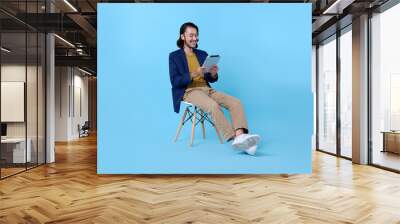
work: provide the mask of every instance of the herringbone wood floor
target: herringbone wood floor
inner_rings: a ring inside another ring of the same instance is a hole
[[[313,167],[313,175],[138,175],[96,175],[96,137],[89,137],[75,142],[56,144],[56,163],[40,167],[4,180],[0,181],[0,223],[181,223],[373,223],[400,223],[400,175],[375,168],[366,166],[352,165],[351,162],[318,152],[314,152]]]

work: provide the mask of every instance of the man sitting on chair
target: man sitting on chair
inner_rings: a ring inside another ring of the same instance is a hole
[[[232,144],[233,148],[242,150],[249,154],[254,155],[257,148],[257,144],[260,139],[259,135],[254,135],[248,134],[248,127],[244,112],[243,106],[239,100],[231,96],[215,90],[211,88],[210,83],[218,81],[218,68],[215,64],[208,73],[204,68],[200,66],[205,60],[208,54],[204,51],[197,49],[198,37],[198,27],[194,24],[189,22],[183,24],[180,29],[180,35],[177,41],[178,50],[171,52],[169,56],[169,70],[172,87],[172,92],[175,112],[179,114],[180,104],[182,100],[191,103],[211,115],[217,129],[226,141],[233,140]],[[229,110],[232,120],[232,126],[224,116],[221,106]]]

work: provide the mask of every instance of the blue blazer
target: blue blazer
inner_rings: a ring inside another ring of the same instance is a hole
[[[180,102],[183,100],[183,96],[188,85],[192,82],[190,77],[188,65],[185,53],[183,49],[178,50],[174,51],[169,54],[169,69],[170,79],[172,87],[172,93],[174,112],[179,113],[180,106]],[[196,55],[200,65],[202,65],[208,55],[207,52],[197,49],[193,49]],[[218,74],[214,79],[210,73],[205,73],[204,77],[208,86],[211,87],[209,83],[217,82],[218,78]]]

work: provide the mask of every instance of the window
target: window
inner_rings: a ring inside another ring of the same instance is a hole
[[[345,157],[352,158],[352,35],[351,26],[349,26],[341,32],[340,41],[340,123],[340,154]]]
[[[336,36],[333,36],[319,46],[318,49],[318,118],[318,149],[332,153],[336,153],[336,40]]]
[[[398,31],[398,21],[400,21],[400,4],[399,4],[381,13],[373,15],[371,22],[371,29],[372,53],[371,57],[372,61],[371,82],[371,119],[372,151],[371,158],[373,164],[397,170],[400,170],[400,76],[400,64],[398,59],[400,58],[400,34]]]

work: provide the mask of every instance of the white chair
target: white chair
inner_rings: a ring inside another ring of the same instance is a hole
[[[223,143],[223,142],[219,133],[219,132],[214,123],[210,118],[209,115],[202,110],[196,106],[188,102],[182,101],[182,103],[186,105],[184,112],[177,129],[175,138],[174,142],[176,142],[178,139],[182,128],[185,123],[190,120],[192,123],[192,129],[191,133],[190,146],[194,145],[193,144],[195,133],[195,128],[199,122],[202,126],[203,138],[204,140],[205,138],[205,132],[204,121],[207,121],[215,128],[216,132],[221,144]],[[185,116],[189,115],[187,118]]]

